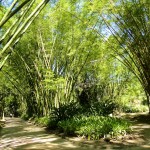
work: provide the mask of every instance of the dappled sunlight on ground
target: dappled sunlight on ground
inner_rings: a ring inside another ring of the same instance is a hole
[[[76,147],[71,143],[64,139],[62,142],[62,138],[57,136],[53,134],[47,134],[45,130],[42,128],[37,127],[31,124],[25,122],[18,118],[12,118],[14,119],[8,118],[7,117],[6,126],[2,131],[1,134],[0,149],[4,149],[4,150],[9,148],[10,149],[45,149],[55,147],[55,148],[59,145],[61,144],[61,146],[67,148],[67,147],[72,148]]]
[[[140,117],[134,116],[133,114],[127,117],[134,121],[133,130],[134,135],[130,137],[129,136],[116,140],[111,140],[110,143],[107,143],[102,140],[96,141],[88,141],[83,139],[79,137],[69,137],[63,138],[54,134],[50,133],[49,133],[42,128],[36,126],[26,122],[18,118],[6,118],[6,125],[0,134],[0,150],[49,150],[47,149],[54,150],[58,150],[56,149],[63,150],[91,150],[96,149],[94,150],[104,149],[108,150],[115,149],[135,150],[150,149],[150,124],[146,122],[147,123],[140,122]],[[145,119],[148,119],[148,117],[145,117]]]

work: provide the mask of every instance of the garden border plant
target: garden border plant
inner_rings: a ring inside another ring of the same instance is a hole
[[[123,119],[114,117],[95,116],[88,116],[90,117],[84,116],[76,116],[70,119],[58,122],[58,128],[66,134],[64,135],[74,135],[86,137],[89,140],[98,140],[101,138],[105,137],[106,135],[110,135],[111,138],[116,138],[121,135],[123,136],[124,135],[131,132],[130,123],[127,121]]]

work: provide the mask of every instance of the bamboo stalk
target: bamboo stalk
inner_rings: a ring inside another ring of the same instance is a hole
[[[2,28],[8,20],[12,17],[23,7],[25,6],[23,5],[25,5],[31,0],[27,0],[25,1],[13,11],[11,13],[12,8],[13,9],[16,4],[18,0],[15,0],[10,7],[10,8],[6,14],[4,16],[0,23],[0,28]]]
[[[2,60],[2,56],[3,54],[11,45],[12,44],[14,43],[14,45],[17,44],[17,43],[20,39],[21,37],[25,32],[31,24],[33,21],[37,16],[40,12],[45,6],[48,2],[50,0],[43,0],[34,10],[25,21],[22,25],[16,32],[9,41],[4,47],[0,53],[0,61]],[[1,62],[0,63],[0,69],[2,68],[7,59],[8,59],[9,55]],[[17,36],[18,38],[16,41]],[[19,38],[18,36],[19,34]]]

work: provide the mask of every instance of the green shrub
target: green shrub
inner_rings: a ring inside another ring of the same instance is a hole
[[[89,116],[93,115],[94,116],[103,115],[107,116],[108,114],[112,113],[115,108],[117,107],[115,103],[113,101],[109,100],[106,100],[104,101],[92,103],[90,107],[87,107],[81,106],[77,103],[76,102],[72,102],[68,104],[62,104],[58,107],[60,108],[53,108],[53,110],[51,114],[50,113],[49,123],[47,127],[50,129],[56,129],[58,124],[58,122],[70,119],[74,117],[75,116],[83,115],[84,116]],[[69,131],[71,135],[72,134],[72,130],[65,130],[65,132]],[[72,125],[72,127],[73,128],[74,125]],[[71,128],[71,127],[67,126],[70,128]],[[81,123],[81,120],[80,121]]]
[[[58,121],[50,117],[40,117],[42,118],[37,118],[35,121],[36,123],[47,128],[48,129],[57,129],[57,125]]]
[[[52,129],[56,129],[58,126],[57,125],[59,121],[66,120],[72,118],[73,118],[73,116],[80,114],[82,109],[81,108],[78,103],[74,102],[72,102],[68,104],[62,104],[58,107],[60,108],[53,108],[52,112],[51,113],[49,118],[49,122],[47,126],[47,128]]]
[[[81,117],[73,117],[72,119],[61,121],[58,124],[59,129],[65,133],[66,134],[74,134],[87,137],[88,139],[92,139],[96,140],[101,138],[105,136],[104,135],[110,134],[113,138],[113,136],[117,136],[122,134],[125,132],[129,132],[130,130],[130,124],[126,121],[122,119],[109,117],[97,116],[92,116],[88,117],[84,116],[79,116]]]
[[[40,125],[46,127],[50,126],[49,125],[50,120],[49,117],[42,117],[40,118],[35,118],[35,122]]]
[[[90,114],[95,115],[99,115],[106,116],[112,113],[113,113],[114,109],[116,109],[118,106],[117,105],[113,100],[107,99],[108,100],[103,100],[99,102],[94,102],[96,103],[91,104],[90,110]]]
[[[58,121],[53,118],[50,117],[49,120],[49,122],[46,127],[48,128],[46,129],[50,129],[54,130],[58,128],[57,123],[58,125]]]
[[[29,118],[28,114],[22,114],[21,117],[23,120],[28,120],[30,117]]]
[[[80,112],[81,108],[78,103],[74,102],[72,102],[68,104],[62,104],[58,107],[60,108],[53,108],[53,110],[50,116],[51,116],[51,119],[57,121],[57,122],[62,120],[66,120],[69,119],[78,114],[80,114],[81,110]]]
[[[77,102],[72,102],[68,104],[62,104],[58,107],[60,108],[53,108],[52,113],[50,114],[51,118],[54,118],[52,119],[57,121],[57,122],[62,120],[66,120],[71,118],[77,115],[82,114],[86,116],[95,115],[99,115],[106,116],[112,113],[113,113],[114,109],[116,109],[117,106],[116,103],[111,100],[103,100],[99,102],[96,102],[92,103],[90,107],[87,107],[79,105]]]

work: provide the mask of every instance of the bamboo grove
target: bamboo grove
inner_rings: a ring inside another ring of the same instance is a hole
[[[150,60],[149,55],[150,50],[149,41],[150,38],[149,33],[150,26],[149,21],[150,13],[148,0],[126,1],[122,0],[118,2],[117,0],[86,0],[50,0],[32,0],[28,1],[24,0],[14,0],[8,8],[1,0],[0,10],[1,8],[0,17],[0,77],[1,78],[0,85],[1,93],[0,95],[1,109],[8,109],[16,111],[20,115],[27,114],[31,117],[35,115],[39,116],[48,116],[54,107],[58,108],[62,104],[66,104],[72,102],[78,102],[82,105],[87,106],[96,101],[105,101],[110,100],[120,105],[124,105],[123,99],[131,99],[132,96],[146,98],[149,106],[150,88],[150,78],[149,74],[150,70],[149,65]]]

